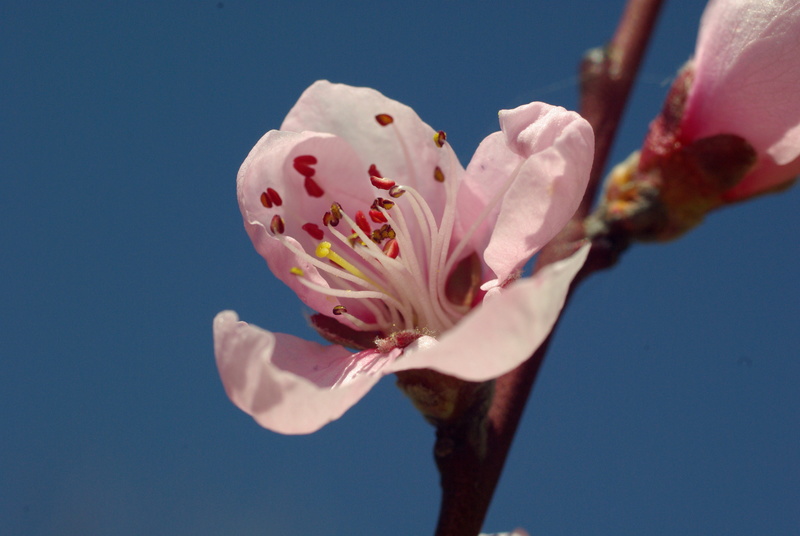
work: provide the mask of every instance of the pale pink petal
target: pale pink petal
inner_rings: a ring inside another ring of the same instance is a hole
[[[329,422],[336,419],[366,394],[373,385],[383,376],[400,351],[383,354],[370,350],[354,354],[340,346],[325,346],[289,335],[272,333],[238,320],[238,316],[233,311],[223,311],[214,320],[214,339],[217,364],[226,392],[232,401],[264,427],[283,434],[302,434],[314,432]]]
[[[501,283],[558,233],[575,212],[586,188],[593,157],[594,137],[590,125],[576,113],[542,103],[533,103],[499,113],[502,132],[486,137],[467,168],[464,191],[458,199],[465,207],[464,214],[472,218],[485,206],[491,207],[488,217],[473,239],[473,245],[477,251],[484,251],[484,260]],[[497,195],[503,199],[497,203]],[[462,231],[467,225],[461,224]]]
[[[800,175],[800,157],[785,165],[779,167],[770,157],[762,157],[759,160],[755,169],[749,173],[742,182],[724,194],[725,201],[731,202],[747,198],[762,192],[768,188],[777,186],[784,183],[796,176]]]
[[[779,165],[787,164],[800,156],[800,107],[798,100],[800,77],[800,4],[795,0],[711,0],[703,16],[696,51],[694,80],[685,109],[684,132],[694,140],[719,133],[732,133],[742,136],[761,154],[767,154]]]
[[[484,533],[479,536],[529,536],[528,532],[521,528],[516,528],[513,532],[509,533],[508,532],[500,533],[490,533],[492,534]]]
[[[289,242],[313,255],[319,241],[301,227],[311,222],[331,240],[328,229],[322,223],[322,215],[330,209],[332,200],[340,201],[346,210],[354,211],[368,208],[373,199],[366,170],[362,170],[360,159],[346,141],[329,134],[269,131],[254,147],[240,168],[237,180],[238,198],[246,229],[256,249],[266,260],[273,273],[293,290],[310,307],[319,312],[330,316],[332,308],[339,300],[309,290],[289,270],[294,267],[302,268],[308,280],[325,287],[329,286],[305,257],[299,258],[283,245],[269,229],[274,215],[282,216],[285,226],[284,238]],[[305,179],[294,167],[294,158],[304,155],[313,155],[317,160],[313,179],[324,192],[322,197],[311,197],[305,187]],[[259,199],[268,188],[274,189],[283,200],[280,206],[264,207]],[[350,312],[369,322],[372,315],[356,302]]]
[[[284,120],[281,129],[299,132],[307,130],[334,134],[347,141],[361,158],[365,174],[371,164],[376,164],[381,173],[400,184],[409,185],[419,190],[432,206],[440,206],[444,199],[444,189],[433,180],[432,170],[438,165],[445,174],[454,176],[461,173],[462,169],[449,145],[439,148],[433,142],[435,130],[421,120],[414,110],[405,105],[386,97],[374,89],[317,81],[306,90]],[[380,126],[374,117],[379,114],[388,114],[394,118],[393,123],[387,126]]]
[[[497,296],[474,309],[457,325],[438,339],[423,337],[407,348],[403,356],[389,366],[393,371],[428,368],[468,381],[484,381],[495,378],[517,367],[531,355],[548,336],[563,307],[571,282],[584,263],[590,248],[588,243],[570,257],[546,267],[532,277],[519,280],[505,289],[496,289]]]

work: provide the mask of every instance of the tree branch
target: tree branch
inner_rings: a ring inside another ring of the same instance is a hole
[[[581,219],[587,215],[592,206],[625,106],[664,0],[629,0],[612,41],[605,48],[588,51],[580,66],[581,86],[580,114],[593,126],[595,134],[595,153],[589,185],[576,217]]]
[[[435,536],[475,536],[480,532],[522,414],[550,342],[549,337],[528,361],[495,381],[495,392],[487,415],[476,415],[473,419],[438,429],[434,453],[441,478],[442,502]],[[590,182],[581,205],[571,223],[540,254],[537,268],[564,258],[574,250],[574,244],[584,238],[583,220],[590,210],[629,94],[660,9],[663,0],[629,0],[611,43],[600,52],[596,49],[588,53],[581,65],[581,114],[591,123],[595,133],[595,152]],[[629,243],[625,236],[607,236],[595,240],[587,263],[573,283],[573,290],[578,282],[594,271],[612,266]],[[476,424],[485,429],[484,452],[476,452],[475,432]]]

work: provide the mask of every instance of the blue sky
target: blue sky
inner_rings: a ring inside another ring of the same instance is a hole
[[[576,64],[584,50],[607,41],[624,2],[414,1],[385,6],[375,2],[266,1],[77,2],[0,2],[2,97],[0,101],[0,294],[0,350],[5,370],[0,376],[0,533],[15,535],[258,535],[431,534],[438,507],[438,482],[432,458],[433,431],[387,378],[343,418],[311,436],[284,437],[263,429],[227,401],[212,357],[211,320],[220,309],[236,309],[242,318],[275,331],[310,337],[300,302],[274,278],[248,241],[236,203],[234,178],[241,162],[262,133],[277,126],[305,87],[318,78],[372,87],[414,107],[425,121],[443,130],[465,164],[482,138],[497,129],[496,111],[535,100],[576,108]],[[698,229],[673,244],[635,246],[615,269],[587,280],[569,306],[534,391],[486,523],[491,531],[523,526],[537,536],[573,534],[790,534],[800,527],[800,411],[797,260],[798,188],[715,213]],[[613,154],[615,163],[637,148],[674,72],[691,53],[702,4],[691,0],[668,0]]]

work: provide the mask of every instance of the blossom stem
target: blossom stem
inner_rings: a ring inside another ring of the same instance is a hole
[[[435,536],[462,536],[477,535],[480,531],[518,425],[549,344],[549,337],[527,361],[514,370],[495,380],[494,395],[487,414],[472,414],[472,422],[465,418],[462,422],[438,427],[435,453],[442,489],[442,502]],[[568,227],[540,252],[537,269],[569,256],[585,236],[583,220],[590,212],[623,111],[662,4],[664,0],[629,0],[610,44],[601,51],[590,52],[581,64],[581,113],[591,124],[595,133],[595,152],[590,182],[580,207]],[[629,243],[624,236],[595,240],[589,260],[573,282],[573,290],[578,282],[593,272],[611,266]],[[475,423],[484,428],[483,440],[475,444]]]

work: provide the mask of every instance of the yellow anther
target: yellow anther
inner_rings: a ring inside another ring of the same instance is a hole
[[[316,247],[316,256],[322,258],[327,258],[348,272],[368,282],[372,283],[373,282],[356,267],[336,253],[332,251],[330,242],[323,241]]]
[[[303,270],[298,267],[294,267],[290,268],[290,273],[297,276],[303,276],[304,274]]]

